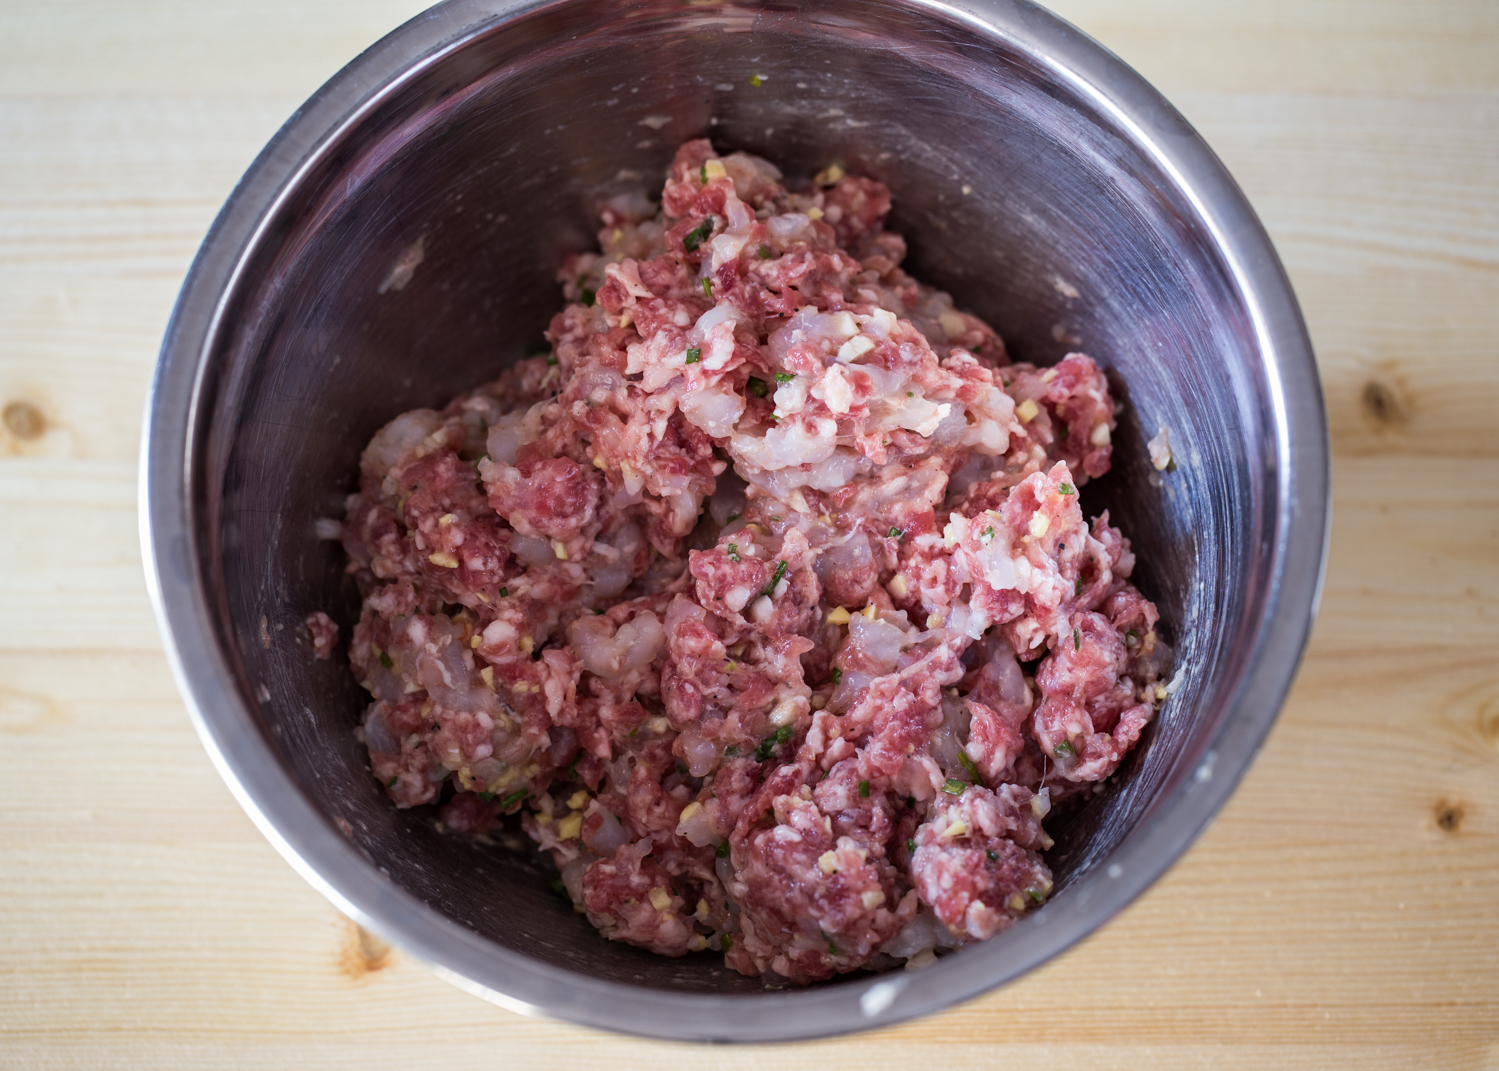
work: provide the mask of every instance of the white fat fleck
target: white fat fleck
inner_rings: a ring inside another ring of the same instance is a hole
[[[829,369],[823,378],[811,392],[814,397],[818,397],[825,401],[830,411],[837,414],[846,414],[850,411],[854,398],[852,389],[841,367],[835,365]],[[845,344],[845,350],[856,341],[869,341],[862,336]]]
[[[1152,464],[1157,471],[1164,471],[1171,465],[1172,457],[1168,429],[1163,426],[1159,426],[1157,435],[1147,442],[1147,447]]]
[[[866,336],[862,335],[856,335],[842,344],[837,353],[837,360],[842,363],[849,363],[875,348],[875,343]],[[849,315],[842,312],[841,316]]]
[[[884,309],[876,309],[868,317],[860,317],[859,321],[866,333],[881,338],[888,338],[898,324],[895,315]]]
[[[391,291],[399,291],[405,288],[414,276],[416,269],[425,259],[425,235],[403,249],[379,286],[377,292],[382,295]]]
[[[670,115],[651,115],[639,120],[638,125],[645,126],[655,130],[659,130],[673,121]]]
[[[827,317],[827,326],[831,333],[841,338],[848,339],[858,334],[858,323],[850,312],[842,311]]]

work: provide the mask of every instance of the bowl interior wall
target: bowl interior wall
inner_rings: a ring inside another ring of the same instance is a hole
[[[227,306],[203,413],[193,488],[204,507],[207,584],[217,601],[222,641],[284,764],[326,815],[349,822],[353,839],[396,884],[495,942],[561,966],[627,983],[694,991],[757,990],[707,955],[671,961],[602,939],[549,889],[549,872],[526,847],[474,846],[434,831],[431,814],[391,808],[352,733],[366,699],[343,663],[314,663],[301,622],[312,609],[328,609],[348,638],[359,607],[339,546],[316,540],[314,519],[341,516],[363,443],[399,411],[447,401],[534,346],[561,300],[554,272],[565,252],[593,247],[597,202],[629,188],[656,192],[675,146],[694,135],[769,157],[795,180],[835,161],[891,184],[896,202],[890,225],[910,242],[909,270],[997,326],[1015,359],[1049,363],[1078,348],[1098,359],[1124,403],[1111,474],[1082,493],[1089,515],[1105,509],[1132,539],[1141,564],[1134,579],[1161,607],[1164,632],[1192,672],[1117,781],[1053,833],[1060,897],[1149,819],[1153,799],[1191,771],[1230,703],[1251,644],[1242,633],[1266,516],[1273,516],[1271,420],[1249,400],[1269,393],[1234,370],[1258,366],[1244,305],[1191,206],[1138,145],[1116,134],[1082,94],[1040,63],[958,22],[910,16],[880,3],[850,0],[802,14],[601,3],[562,26],[547,7],[468,43],[430,64],[342,133],[288,194]],[[1154,483],[1144,446],[1159,425],[1169,428],[1179,467]],[[419,239],[425,256],[406,287],[379,292],[394,261]]]

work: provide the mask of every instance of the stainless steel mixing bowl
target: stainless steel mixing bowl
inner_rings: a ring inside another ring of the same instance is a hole
[[[680,1039],[761,1041],[816,1036],[889,1023],[960,1002],[1050,959],[1117,913],[1175,861],[1228,797],[1276,716],[1302,651],[1317,600],[1328,515],[1328,452],[1319,381],[1296,301],[1269,242],[1234,182],[1183,119],[1128,67],[1062,21],[1018,0],[452,0],[408,23],[339,72],[277,134],[226,204],[189,273],[165,339],[150,400],[142,463],[142,535],[154,599],[175,670],[206,746],[239,800],[284,856],[341,909],[464,988],[508,1007],[623,1031]],[[302,618],[326,608],[349,629],[358,611],[338,546],[316,538],[315,519],[340,515],[362,444],[398,411],[437,403],[486,378],[537,341],[560,299],[553,272],[564,252],[591,246],[595,203],[623,189],[651,187],[679,142],[703,134],[804,176],[833,161],[888,182],[896,194],[892,226],[910,239],[911,269],[999,327],[1016,358],[1046,362],[1083,348],[1106,366],[1124,404],[1112,475],[1085,490],[1090,513],[1108,507],[1140,553],[1139,585],[1157,601],[1186,678],[1115,785],[1057,830],[1055,899],[1002,935],[917,973],[863,974],[797,991],[769,991],[708,955],[664,959],[601,938],[550,890],[547,873],[531,852],[474,845],[436,831],[428,814],[393,809],[372,778],[352,731],[365,698],[344,665],[312,661]],[[1169,428],[1178,468],[1155,479],[1144,446],[1160,425]],[[408,285],[382,287],[399,256],[419,241],[424,255]]]

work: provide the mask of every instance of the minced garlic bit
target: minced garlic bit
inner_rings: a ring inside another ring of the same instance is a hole
[[[866,619],[872,620],[875,618],[877,611],[877,607],[872,603],[864,608],[861,612]]]
[[[1093,428],[1090,434],[1090,441],[1093,446],[1102,446],[1109,445],[1111,441],[1111,432],[1109,426],[1105,423],[1100,423]]]
[[[892,596],[898,599],[906,597],[909,592],[909,585],[903,575],[897,573],[892,578],[887,587]]]
[[[534,641],[532,637],[528,636],[522,636],[517,646],[523,654],[531,654],[534,650]]]
[[[726,177],[727,173],[726,169],[721,160],[715,159],[709,159],[703,166],[703,173],[706,177],[708,181]]]
[[[672,900],[671,893],[664,887],[658,886],[652,888],[649,893],[649,899],[653,908],[659,912],[664,912],[670,907]]]
[[[1020,893],[1015,893],[1010,896],[1006,902],[1007,906],[1012,910],[1016,912],[1023,912],[1026,908],[1027,904],[1025,899]]]
[[[707,901],[700,898],[696,907],[695,913],[695,917],[700,921],[706,920],[711,910]]]
[[[948,826],[941,836],[946,839],[955,838],[964,835],[968,832],[968,827],[960,818]]]
[[[850,612],[844,607],[838,606],[829,612],[826,617],[826,622],[832,624],[846,624],[851,618]]]
[[[861,895],[861,901],[866,910],[873,910],[885,903],[886,897],[884,891],[877,890],[866,890]]]
[[[583,815],[577,811],[558,821],[556,832],[559,839],[564,840],[569,840],[578,838],[581,832],[581,827],[583,820]]]
[[[810,219],[815,220],[823,219],[824,213],[822,209],[815,206],[808,209],[807,214]]]
[[[696,952],[704,951],[708,946],[708,938],[701,934],[695,934],[690,940],[688,944],[688,950]]]
[[[1028,527],[1029,533],[1033,539],[1038,539],[1044,536],[1049,529],[1050,521],[1046,514],[1039,511],[1033,515]]]
[[[456,519],[454,513],[448,513],[441,516],[438,520],[439,527],[449,527],[454,521]]]
[[[825,874],[830,875],[836,872],[837,868],[837,853],[831,850],[823,852],[817,861],[820,868]]]
[[[1022,423],[1029,423],[1039,414],[1040,410],[1034,399],[1027,398],[1016,407],[1015,413]]]
[[[440,551],[429,555],[429,561],[433,564],[441,567],[453,569],[457,568],[459,564],[458,559],[450,553],[444,551]]]
[[[561,561],[567,561],[569,557],[566,545],[560,540],[552,540],[552,547],[554,555]]]
[[[944,622],[943,616],[936,613],[931,613],[926,620],[926,626],[929,630],[938,628],[942,626]]]
[[[587,806],[590,799],[589,793],[585,789],[580,789],[571,796],[567,802],[569,808],[575,810],[580,810]]]
[[[843,167],[836,162],[814,175],[814,182],[819,185],[833,185],[840,181],[845,174]]]
[[[480,676],[486,686],[492,689],[494,684],[493,671],[493,667],[485,666],[480,671]]]

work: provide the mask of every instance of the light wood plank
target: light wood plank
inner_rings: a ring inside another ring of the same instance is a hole
[[[704,1051],[625,1039],[515,1016],[477,1001],[361,935],[283,863],[241,812],[207,760],[171,683],[146,603],[135,536],[134,464],[143,394],[176,289],[201,236],[243,168],[296,105],[358,50],[421,8],[413,2],[77,0],[0,6],[0,400],[31,400],[50,423],[43,438],[23,443],[0,430],[0,810],[0,1067],[403,1067],[466,1063],[644,1068],[707,1057],[723,1067],[1059,1065],[1104,1068],[1499,1068],[1499,452],[1492,429],[1499,400],[1499,63],[1499,7],[1483,2],[1063,0],[1056,8],[1141,69],[1204,132],[1259,209],[1298,289],[1319,355],[1333,435],[1335,524],[1323,610],[1293,695],[1259,759],[1216,823],[1158,886],[1085,943],[1014,985],[944,1014],[876,1034],[807,1045]]]

